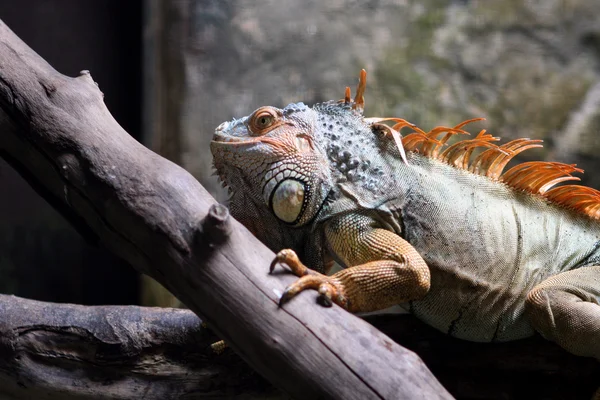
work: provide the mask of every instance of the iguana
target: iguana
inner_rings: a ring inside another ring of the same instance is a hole
[[[541,145],[539,140],[519,139],[500,145],[483,129],[477,136],[448,145],[449,137],[466,133],[463,128],[474,119],[452,127],[435,127],[428,133],[400,118],[363,118],[366,75],[363,69],[354,101],[347,87],[344,99],[307,106],[299,102],[282,108],[262,107],[246,117],[223,123],[216,129],[211,146],[216,172],[230,192],[230,213],[278,254],[270,268],[281,262],[300,278],[286,289],[280,300],[281,305],[305,289],[317,289],[325,306],[333,302],[353,312],[375,311],[398,303],[428,324],[454,337],[481,342],[507,341],[530,336],[536,331],[576,355],[600,358],[600,192],[580,185],[555,185],[564,181],[579,179],[571,174],[582,171],[575,166],[552,162],[525,162],[503,172],[506,165],[516,154]],[[330,276],[326,275],[335,260],[345,269]],[[402,138],[400,132],[404,127],[413,131]]]

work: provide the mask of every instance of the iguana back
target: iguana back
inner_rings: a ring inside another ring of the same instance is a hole
[[[576,268],[596,263],[600,260],[600,223],[586,216],[563,208],[526,192],[519,192],[505,185],[418,155],[409,155],[409,163],[400,169],[414,177],[403,200],[389,204],[400,213],[404,231],[402,235],[421,255],[431,270],[431,289],[423,299],[412,301],[410,310],[421,319],[433,326],[456,337],[477,341],[504,341],[532,335],[533,329],[523,314],[527,294],[539,283],[553,275]]]

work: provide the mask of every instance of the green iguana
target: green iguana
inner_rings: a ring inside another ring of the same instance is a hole
[[[470,120],[451,128],[438,126],[427,133],[400,118],[363,118],[366,74],[363,69],[354,101],[346,87],[345,99],[307,106],[300,102],[283,108],[261,107],[249,116],[223,123],[216,129],[211,147],[218,176],[230,190],[230,213],[273,250],[279,252],[270,269],[282,262],[301,278],[285,290],[280,305],[305,289],[316,289],[326,306],[333,302],[353,312],[374,311],[399,303],[426,323],[455,337],[480,342],[506,341],[530,336],[536,331],[576,355],[600,358],[600,191],[577,185],[553,186],[564,181],[579,179],[570,174],[582,171],[571,165],[549,162],[526,162],[502,172],[509,161],[519,152],[541,145],[539,140],[517,139],[498,147],[496,138],[482,131],[474,138],[446,144],[450,136],[467,133],[462,129]],[[332,275],[326,275],[335,260],[345,269]],[[402,137],[399,132],[406,127],[414,132]]]

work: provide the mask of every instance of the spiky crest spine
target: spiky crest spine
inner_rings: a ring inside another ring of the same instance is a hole
[[[543,147],[540,140],[521,138],[513,140],[500,146],[494,144],[501,139],[494,137],[482,130],[474,138],[460,140],[446,147],[448,139],[457,134],[470,134],[462,128],[471,123],[485,119],[481,118],[468,119],[453,127],[436,126],[427,133],[412,123],[400,118],[365,118],[365,122],[385,128],[386,133],[393,138],[405,162],[405,151],[410,151],[448,164],[454,167],[501,182],[514,189],[527,192],[544,198],[551,202],[586,215],[594,219],[600,219],[600,191],[581,185],[565,185],[554,187],[558,184],[567,181],[580,181],[573,173],[584,173],[574,164],[567,164],[556,162],[538,161],[519,163],[504,173],[504,168],[515,156],[528,149]],[[360,112],[364,109],[364,94],[366,87],[366,72],[363,68],[360,74],[356,97],[352,102],[350,88],[346,86],[343,103]],[[476,150],[486,148],[472,160],[472,153]],[[400,133],[405,128],[413,131],[404,137]],[[392,126],[383,125],[384,122],[394,122]]]

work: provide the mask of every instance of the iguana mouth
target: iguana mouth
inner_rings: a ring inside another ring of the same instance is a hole
[[[229,144],[236,145],[253,144],[261,142],[262,137],[237,137],[219,133],[217,130],[214,134],[211,142],[219,144]]]
[[[223,143],[235,143],[246,142],[249,140],[246,138],[241,138],[229,136],[221,134],[215,132],[214,136],[213,134],[212,142]]]
[[[297,149],[288,143],[282,142],[274,138],[262,136],[256,137],[239,137],[220,134],[217,130],[215,133],[211,142],[211,146],[221,147],[225,146],[230,147],[235,147],[239,148],[248,147],[255,145],[264,144],[268,145],[282,154],[291,154],[297,152]]]

